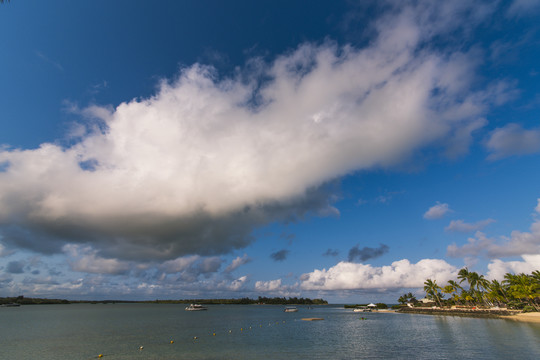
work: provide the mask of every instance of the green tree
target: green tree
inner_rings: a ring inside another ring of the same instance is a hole
[[[424,290],[426,293],[428,299],[433,299],[440,306],[438,307],[442,307],[441,302],[442,295],[441,295],[439,291],[441,288],[437,285],[436,281],[429,279],[427,279],[424,284]]]

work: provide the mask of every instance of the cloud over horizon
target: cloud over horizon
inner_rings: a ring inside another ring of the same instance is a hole
[[[347,290],[370,289],[413,288],[419,288],[423,286],[424,281],[428,278],[434,279],[440,284],[456,277],[458,269],[443,260],[437,259],[423,259],[414,264],[406,259],[396,261],[388,266],[374,267],[369,264],[362,264],[347,262],[341,262],[328,269],[314,270],[313,272],[302,275],[300,287],[305,290]]]
[[[129,261],[169,260],[188,255],[214,256],[244,248],[253,241],[252,230],[272,222],[300,219],[308,215],[336,213],[325,184],[358,170],[395,167],[427,146],[443,144],[442,152],[465,153],[470,145],[472,133],[486,122],[482,116],[496,99],[504,98],[505,87],[493,83],[481,91],[473,91],[471,84],[478,61],[476,53],[450,49],[446,51],[425,46],[429,38],[455,27],[416,16],[415,10],[439,17],[438,6],[391,11],[372,25],[378,34],[370,44],[361,49],[328,41],[320,44],[306,43],[266,64],[261,61],[255,72],[240,69],[237,75],[222,79],[213,67],[197,64],[184,68],[175,80],[163,80],[154,96],[123,103],[115,107],[91,106],[79,111],[88,120],[72,133],[74,145],[66,146],[46,142],[36,149],[1,149],[0,155],[0,217],[0,235],[6,244],[48,254],[60,253],[66,244],[92,247],[83,255]],[[104,262],[114,271],[124,271],[120,263]]]

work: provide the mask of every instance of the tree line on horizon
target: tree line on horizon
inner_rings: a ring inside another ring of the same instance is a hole
[[[431,300],[440,307],[456,305],[484,307],[491,307],[495,306],[526,310],[527,311],[540,311],[540,271],[536,270],[529,274],[522,273],[518,274],[505,273],[503,282],[496,280],[489,280],[476,272],[471,272],[465,267],[458,272],[457,280],[449,280],[447,284],[443,286],[439,286],[435,280],[427,279],[424,283],[424,290],[426,294],[426,298]],[[401,296],[398,300],[399,304],[414,303],[418,303],[418,301],[411,292]],[[447,294],[448,298],[444,299]]]
[[[315,299],[292,297],[287,298],[283,297],[275,297],[271,298],[259,296],[257,300],[246,297],[238,299],[190,299],[168,300],[148,300],[140,301],[118,300],[75,300],[55,299],[33,298],[19,296],[17,297],[0,297],[0,304],[11,304],[11,303],[23,305],[46,304],[60,304],[83,303],[90,303],[94,304],[101,303],[105,304],[110,303],[148,303],[171,304],[183,304],[196,303],[208,305],[216,304],[238,304],[242,305],[255,304],[292,305],[328,305],[327,301],[323,299]]]

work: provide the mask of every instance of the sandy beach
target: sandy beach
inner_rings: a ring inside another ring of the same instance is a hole
[[[540,312],[535,312],[531,313],[522,313],[514,315],[508,316],[501,316],[501,318],[505,319],[509,319],[511,320],[529,322],[540,323]]]

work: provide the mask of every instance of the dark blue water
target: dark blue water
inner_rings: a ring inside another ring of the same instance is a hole
[[[388,313],[355,313],[342,307],[325,306],[312,309],[300,307],[297,313],[284,313],[281,306],[210,306],[208,311],[196,312],[184,312],[184,305],[129,304],[55,305],[23,306],[17,308],[0,308],[0,359],[92,359],[103,353],[102,359],[371,359],[540,359],[540,325],[504,320]],[[322,317],[324,321],[301,321],[307,317]]]

